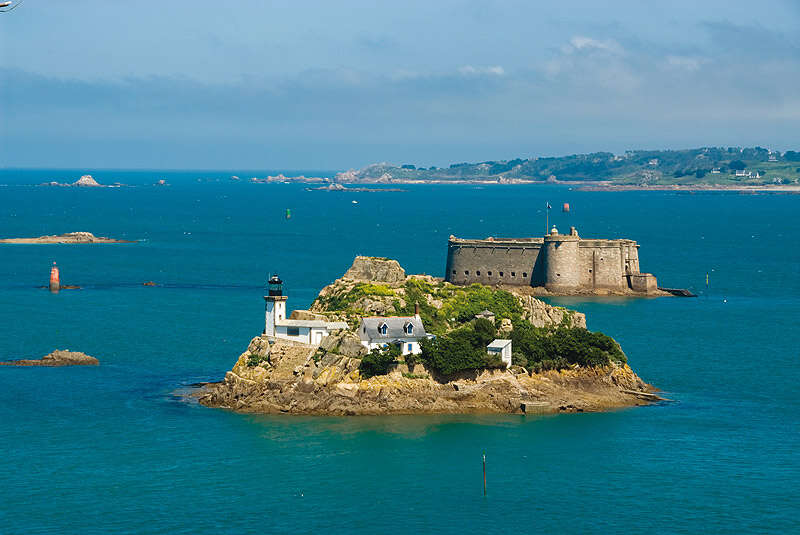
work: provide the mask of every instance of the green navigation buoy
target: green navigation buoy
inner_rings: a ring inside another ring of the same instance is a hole
[[[285,218],[288,219],[286,220],[291,219],[291,210],[287,208],[286,211]]]

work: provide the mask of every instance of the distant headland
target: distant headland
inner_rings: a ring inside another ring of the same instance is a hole
[[[124,240],[105,237],[98,237],[89,232],[72,232],[59,235],[48,235],[30,238],[8,238],[0,239],[0,244],[97,244],[120,243],[135,243],[135,240]]]
[[[759,147],[748,148],[734,147],[704,147],[684,150],[633,150],[620,154],[601,152],[554,157],[539,157],[452,164],[447,167],[418,167],[412,164],[395,165],[387,163],[372,164],[359,170],[350,170],[337,175],[334,181],[349,184],[411,184],[415,183],[488,184],[564,184],[601,190],[628,189],[693,189],[746,190],[800,192],[800,152],[792,151],[779,152]]]
[[[272,276],[265,300],[265,330],[251,342],[222,382],[205,384],[196,395],[201,404],[243,412],[336,415],[438,413],[542,413],[598,411],[662,401],[653,388],[634,373],[617,341],[601,333],[587,331],[584,314],[547,304],[531,296],[477,284],[462,287],[427,275],[407,275],[396,260],[359,256],[343,276],[322,289],[309,310],[288,311],[280,277]]]

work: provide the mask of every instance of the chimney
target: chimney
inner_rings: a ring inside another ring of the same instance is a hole
[[[414,309],[414,313],[416,317],[419,317],[420,313],[419,303],[417,302],[415,302]]]

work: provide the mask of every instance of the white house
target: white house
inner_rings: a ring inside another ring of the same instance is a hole
[[[421,354],[420,340],[432,336],[427,334],[418,312],[415,316],[403,317],[370,317],[362,318],[358,331],[361,342],[368,350],[385,347],[391,344],[400,346],[403,354]]]
[[[330,322],[319,320],[304,320],[287,318],[286,309],[287,296],[282,295],[282,281],[277,275],[273,275],[269,280],[268,296],[263,296],[266,302],[265,313],[265,328],[264,333],[268,338],[284,339],[318,346],[324,336],[328,336],[331,331],[348,328],[347,322]]]
[[[494,339],[487,347],[487,352],[491,355],[496,355],[500,357],[503,363],[505,363],[507,370],[512,364],[512,341],[509,339]]]

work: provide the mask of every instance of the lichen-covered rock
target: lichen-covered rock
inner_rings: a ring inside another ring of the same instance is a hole
[[[586,328],[586,319],[585,314],[564,308],[550,305],[532,296],[515,294],[519,298],[524,310],[523,317],[536,327],[546,327],[563,325],[567,327],[577,327]]]
[[[375,257],[357,256],[352,265],[343,276],[344,279],[358,281],[371,282],[376,281],[390,283],[404,282],[406,276],[405,271],[396,260]]]

